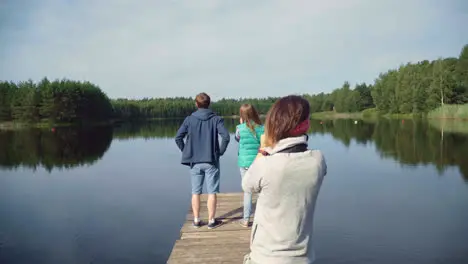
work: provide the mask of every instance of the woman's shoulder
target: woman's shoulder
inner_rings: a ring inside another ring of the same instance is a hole
[[[327,173],[327,163],[325,158],[322,152],[322,151],[315,149],[316,150],[311,150],[311,155],[316,159],[318,163],[320,168],[321,168],[321,172],[322,176],[325,176]]]
[[[313,149],[314,150],[310,150],[310,155],[316,160],[320,167],[322,167],[323,173],[325,176],[327,169],[327,165],[325,157],[322,151],[321,150]]]
[[[309,152],[310,150],[310,155],[317,158],[323,159],[324,157],[323,152],[321,150],[317,149],[310,149]]]
[[[238,128],[238,129],[246,127],[245,123],[242,123],[237,125],[236,124],[236,128]]]

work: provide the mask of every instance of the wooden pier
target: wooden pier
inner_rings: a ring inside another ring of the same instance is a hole
[[[201,195],[200,217],[206,224],[198,229],[192,226],[193,215],[192,214],[191,205],[189,205],[189,211],[180,232],[180,239],[176,241],[167,263],[171,264],[194,263],[206,263],[210,264],[225,263],[235,263],[239,264],[243,263],[243,256],[249,252],[250,234],[251,228],[242,227],[238,222],[242,218],[243,212],[243,193],[222,193],[217,196],[218,202],[216,216],[217,219],[223,221],[222,225],[214,229],[208,229],[206,225],[208,215],[206,205],[207,195]],[[256,196],[253,197],[253,210],[255,212]]]

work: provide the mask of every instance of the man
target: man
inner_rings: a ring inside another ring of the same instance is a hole
[[[192,195],[193,227],[198,228],[203,224],[199,217],[200,203],[200,196],[205,178],[207,187],[208,199],[207,203],[208,211],[208,228],[212,229],[218,227],[222,222],[214,218],[215,216],[217,202],[216,195],[219,191],[220,175],[219,160],[226,150],[230,140],[230,134],[224,126],[224,122],[222,118],[218,116],[209,108],[210,104],[210,97],[205,93],[200,93],[195,98],[197,110],[185,119],[183,123],[177,132],[175,139],[177,145],[182,152],[182,159],[181,163],[190,167],[192,191]],[[220,147],[218,140],[218,134],[222,137],[222,142]],[[187,138],[184,143],[185,135]]]

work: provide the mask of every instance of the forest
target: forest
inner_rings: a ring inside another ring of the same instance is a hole
[[[0,121],[9,121],[18,120],[24,122],[28,122],[49,121],[63,123],[68,123],[80,121],[85,122],[92,122],[108,120],[113,116],[113,108],[110,100],[104,92],[97,86],[89,82],[83,82],[67,80],[56,80],[51,82],[46,77],[38,83],[35,83],[31,80],[17,83],[9,82],[0,82]]]
[[[408,63],[380,74],[372,84],[358,83],[353,88],[349,82],[344,82],[342,86],[329,93],[307,94],[302,94],[311,104],[311,112],[335,111],[339,113],[358,112],[368,109],[372,109],[381,114],[423,114],[442,106],[447,105],[468,103],[468,43],[462,49],[457,58],[440,58],[432,61],[426,60],[415,63]],[[156,118],[176,118],[183,117],[194,111],[194,103],[193,98],[187,97],[165,98],[146,98],[138,100],[120,99],[111,99],[96,85],[89,82],[74,81],[65,79],[50,81],[45,78],[36,83],[31,80],[16,83],[9,81],[0,81],[0,121],[79,123],[95,122],[111,120],[126,120]],[[237,115],[240,104],[245,102],[254,104],[261,114],[265,114],[277,98],[258,98],[222,99],[212,103],[212,109],[220,115],[225,116]]]

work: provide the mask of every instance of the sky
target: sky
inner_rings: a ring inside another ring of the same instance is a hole
[[[0,80],[20,81],[30,79],[38,81],[46,76],[50,79],[64,78],[76,80],[86,80],[96,84],[111,98],[128,98],[194,96],[200,92],[207,92],[213,99],[278,96],[294,94],[329,92],[348,81],[352,84],[360,82],[372,83],[379,74],[404,63],[441,57],[457,57],[468,39],[468,1],[463,0],[254,0],[14,0],[0,0]]]

